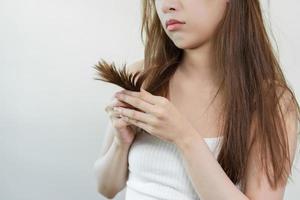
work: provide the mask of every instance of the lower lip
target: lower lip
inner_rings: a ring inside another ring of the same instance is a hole
[[[174,24],[168,25],[167,27],[168,31],[169,29],[170,31],[179,29],[183,24],[181,23],[176,23]]]

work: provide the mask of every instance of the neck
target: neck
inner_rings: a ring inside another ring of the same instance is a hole
[[[217,70],[213,62],[211,50],[211,43],[208,42],[196,48],[192,49],[184,49],[183,55],[183,59],[178,70],[185,76],[189,78],[186,80],[189,80],[193,82],[199,83],[204,87],[211,87],[215,88],[219,87],[220,82],[220,78],[217,72]]]

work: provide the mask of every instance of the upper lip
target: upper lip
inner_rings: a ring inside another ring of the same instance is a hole
[[[165,25],[166,25],[167,28],[169,25],[177,23],[184,24],[185,22],[174,19],[170,19],[168,20],[167,20]]]

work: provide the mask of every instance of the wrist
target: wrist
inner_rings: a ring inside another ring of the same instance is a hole
[[[115,136],[113,139],[113,143],[116,147],[124,149],[126,149],[130,148],[131,144],[131,143],[122,142],[119,138]]]
[[[182,133],[182,137],[178,138],[179,139],[175,141],[175,145],[180,149],[182,150],[187,149],[190,145],[191,147],[192,142],[196,140],[199,135],[199,133],[192,127],[190,127],[190,128]]]

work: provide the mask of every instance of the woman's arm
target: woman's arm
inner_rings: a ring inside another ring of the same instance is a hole
[[[128,152],[130,148],[130,145],[119,144],[117,140],[111,135],[115,135],[114,131],[112,126],[109,127],[106,134],[107,136],[106,141],[109,146],[106,152],[107,145],[105,145],[102,151],[103,155],[95,161],[94,166],[94,172],[96,176],[97,182],[97,191],[103,195],[108,198],[113,198],[117,193],[123,189],[126,184],[128,173]]]
[[[97,191],[107,197],[112,198],[120,191],[125,187],[128,175],[128,153],[130,146],[119,144],[115,138],[116,133],[113,131],[116,131],[112,125],[111,121],[109,121],[107,128],[105,132],[105,136],[104,140],[99,158],[95,161],[94,166],[94,172],[96,176],[97,180]],[[131,72],[134,73],[143,69],[143,59],[136,61],[129,65],[127,69]]]
[[[188,132],[190,136],[189,138],[186,137],[175,143],[177,146],[182,156],[184,163],[185,168],[195,189],[195,190],[200,198],[206,200],[234,200],[249,200],[233,183],[229,178],[215,158],[207,145],[199,133],[198,134],[194,128]]]
[[[237,188],[229,178],[217,161],[201,136],[193,129],[189,131],[190,137],[178,141],[177,144],[184,159],[184,164],[196,191],[205,200],[212,200],[210,199],[219,200],[233,200],[263,200],[267,199],[278,200],[283,200],[286,182],[275,190],[272,190],[268,182],[265,174],[258,170],[258,164],[259,160],[257,160],[258,156],[257,148],[254,148],[249,155],[249,161],[246,172],[246,184],[244,193]],[[285,116],[285,121],[287,129],[291,159],[294,159],[297,143],[297,120],[295,112],[297,110],[293,109],[287,109]]]

